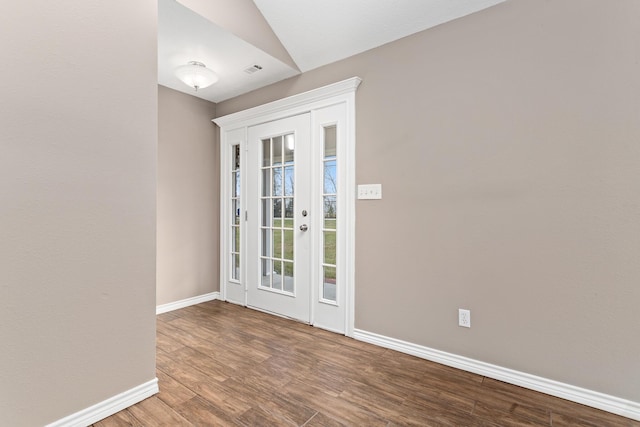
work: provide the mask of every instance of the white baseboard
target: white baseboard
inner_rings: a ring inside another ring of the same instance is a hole
[[[516,385],[575,402],[640,421],[640,402],[635,402],[541,377],[483,362],[419,345],[369,332],[356,329],[353,336],[355,339],[408,354],[428,360]]]
[[[170,303],[159,305],[156,308],[156,314],[160,314],[183,308],[193,305],[199,304],[205,302],[220,299],[220,292],[213,292],[206,294],[177,301]]]
[[[47,427],[83,427],[92,424],[118,412],[143,400],[159,392],[157,377],[156,378],[97,404],[61,419],[46,426]]]

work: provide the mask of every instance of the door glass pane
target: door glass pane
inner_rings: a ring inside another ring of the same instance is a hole
[[[232,193],[232,197],[238,197],[239,195],[239,171],[235,171],[233,172],[232,173],[232,189],[231,187]]]
[[[336,157],[337,137],[337,130],[336,125],[324,127],[324,158]]]
[[[324,196],[324,212],[325,224],[328,223],[327,219],[333,220],[333,226],[328,228],[335,228],[335,223],[337,211],[336,200],[336,196]]]
[[[273,226],[279,227],[281,226],[282,210],[282,199],[278,198],[277,199],[273,199]]]
[[[273,176],[273,186],[272,190],[273,190],[272,194],[275,196],[281,196],[282,194],[282,168],[278,167],[279,168],[275,168],[272,170]]]
[[[336,268],[332,267],[325,266],[323,269],[323,286],[322,291],[323,299],[330,301],[336,302]]]
[[[237,254],[232,254],[231,257],[231,267],[232,265],[231,274],[231,278],[237,280],[239,280],[239,255]]]
[[[324,162],[324,194],[333,194],[337,193],[337,185],[336,164],[336,160],[330,160]]]
[[[240,201],[237,199],[233,198],[232,201],[232,224],[237,225],[240,223]]]
[[[262,166],[265,167],[271,166],[271,140],[269,139],[265,139],[263,140],[262,141],[262,151],[263,155]]]
[[[272,261],[267,258],[261,258],[261,286],[266,287],[272,287],[270,282],[272,274],[272,270],[271,266]]]
[[[271,210],[271,199],[266,198],[268,199],[262,199],[261,202],[261,218],[262,216],[261,226],[266,226],[270,225],[271,221],[271,214],[270,216]]]
[[[282,262],[278,260],[273,262],[274,268],[272,282],[272,288],[280,290],[282,290]]]
[[[272,165],[275,166],[281,165],[283,162],[283,136],[280,136],[272,138],[272,143],[273,161]]]
[[[271,181],[270,177],[271,171],[270,167],[262,170],[262,196],[263,196],[267,197],[271,195],[271,187],[270,183]]]
[[[294,234],[293,230],[284,230],[284,254],[283,258],[287,260],[293,261],[294,257],[293,258],[294,250]]]
[[[276,258],[282,258],[282,230],[278,229],[273,229],[272,232],[273,257]]]
[[[327,229],[331,229],[335,230],[336,228],[336,218],[325,218],[324,221],[324,228]]]
[[[271,241],[270,230],[266,229],[262,229],[261,232],[262,236],[261,241],[261,255],[264,257],[271,257]]]
[[[294,266],[293,262],[283,262],[284,267],[283,288],[284,291],[292,293],[294,292]]]
[[[284,198],[285,204],[285,213],[284,217],[290,221],[285,221],[285,226],[287,227],[291,227],[293,226],[294,204],[294,199],[292,198],[286,198],[285,200]]]
[[[336,231],[324,231],[324,237],[323,241],[324,243],[323,247],[324,255],[324,264],[336,265]]]
[[[284,170],[284,196],[294,196],[294,166],[287,166]]]
[[[289,164],[293,163],[294,159],[294,136],[293,134],[289,134],[284,137],[284,163]]]
[[[239,145],[235,145],[232,150],[233,152],[232,164],[232,168],[230,168],[234,171],[240,169],[240,147]]]
[[[232,229],[232,252],[236,252],[236,253],[240,252],[240,228],[237,226],[233,226]]]

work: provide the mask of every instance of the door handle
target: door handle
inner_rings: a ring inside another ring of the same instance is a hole
[[[308,230],[308,228],[307,224],[304,224],[300,226],[300,230],[303,231],[303,232]]]

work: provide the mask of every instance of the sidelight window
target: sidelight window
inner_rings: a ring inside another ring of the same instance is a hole
[[[337,130],[335,125],[324,127],[323,162],[323,219],[322,274],[323,278],[322,285],[322,300],[335,303],[337,301],[336,258],[337,214],[337,195],[338,191],[337,172]]]
[[[231,279],[238,281],[240,280],[241,257],[240,253],[240,237],[241,197],[240,162],[240,158],[241,154],[240,145],[233,145],[231,152],[232,156],[231,163],[231,183],[232,187],[231,192],[231,232],[230,237],[231,241],[229,246],[231,249],[230,257],[231,265]]]

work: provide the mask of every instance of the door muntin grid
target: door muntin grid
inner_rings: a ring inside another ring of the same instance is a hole
[[[337,201],[338,197],[337,164],[337,125],[323,126],[323,157],[322,161],[323,181],[322,202],[323,208],[322,249],[322,275],[320,297],[321,302],[332,304],[337,304],[337,263],[336,259],[337,219],[338,206]]]
[[[268,138],[261,139],[261,163],[260,178],[261,182],[260,211],[260,282],[258,286],[262,289],[284,294],[295,295],[296,286],[294,275],[294,218],[295,160],[294,152],[295,144],[295,137],[293,133],[288,133]]]

